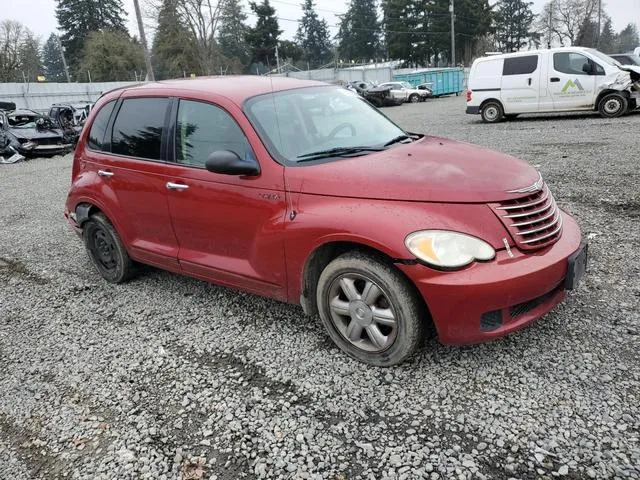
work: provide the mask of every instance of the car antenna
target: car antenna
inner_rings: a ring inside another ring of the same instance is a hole
[[[273,107],[276,119],[276,123],[279,141],[281,146],[283,145],[280,126],[279,117],[277,107],[275,100],[275,94],[273,86],[273,81],[271,71],[268,74],[269,77],[272,96]],[[297,214],[293,207],[291,193],[288,187],[286,176],[284,174],[284,168],[283,170],[283,179],[286,199],[290,213],[289,216],[290,220],[294,220]]]

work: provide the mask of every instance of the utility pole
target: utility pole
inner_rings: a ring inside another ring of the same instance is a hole
[[[55,36],[60,53],[61,59],[62,61],[65,74],[66,75],[67,83],[70,83],[70,77],[64,51],[59,38],[56,34]]]
[[[449,8],[451,15],[451,67],[455,67],[456,63],[455,44],[455,17],[454,4],[454,0],[450,0],[450,8]]]
[[[548,39],[547,46],[549,50],[551,48],[552,34],[552,26],[553,6],[553,2],[552,0],[549,4],[549,8],[548,29]]]
[[[276,59],[277,65],[277,73],[280,73],[280,64],[278,50],[278,45],[276,41],[275,52]]]
[[[149,52],[147,45],[141,14],[138,0],[133,0],[135,9],[140,37],[141,42],[143,49],[144,54],[147,73],[147,79],[153,81],[155,80]]]
[[[601,30],[602,10],[602,0],[599,0],[598,7],[598,23],[597,30],[596,45],[596,49],[599,48],[601,34]]]

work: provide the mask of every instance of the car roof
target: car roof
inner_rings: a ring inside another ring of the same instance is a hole
[[[522,51],[515,52],[490,55],[478,58],[477,61],[486,61],[496,59],[501,59],[513,57],[525,56],[530,55],[534,55],[546,52],[572,52],[579,51],[585,52],[593,50],[593,49],[586,47],[573,46],[575,47],[561,47],[546,49],[542,49]]]
[[[279,77],[239,75],[235,76],[225,76],[199,77],[191,79],[181,79],[152,82],[125,87],[107,92],[105,96],[113,96],[118,92],[130,92],[152,90],[159,93],[170,95],[174,92],[185,91],[197,91],[225,97],[240,105],[247,99],[257,95],[299,88],[318,86],[328,86],[328,83],[284,77]]]

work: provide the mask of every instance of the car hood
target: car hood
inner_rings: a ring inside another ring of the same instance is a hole
[[[304,164],[286,169],[287,185],[291,192],[319,195],[389,200],[470,203],[502,201],[522,196],[522,193],[509,193],[509,191],[532,186],[539,178],[538,172],[525,162],[511,156],[468,144],[437,137],[425,137],[410,144],[396,146],[384,151],[372,153],[365,156],[341,159],[319,164]]]
[[[9,128],[9,132],[19,139],[34,140],[41,139],[62,138],[62,133],[57,130],[39,130],[35,128]]]

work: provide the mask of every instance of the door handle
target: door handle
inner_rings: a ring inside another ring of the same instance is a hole
[[[550,82],[560,82],[560,78],[556,77],[551,77],[550,80]]]
[[[177,190],[179,191],[186,190],[190,187],[188,185],[170,182],[166,182],[166,188],[170,190]]]
[[[528,84],[530,87],[532,83],[532,79],[530,77],[528,80]]]
[[[97,171],[98,175],[102,177],[110,177],[114,176],[114,173],[108,170],[101,170],[103,169]]]

